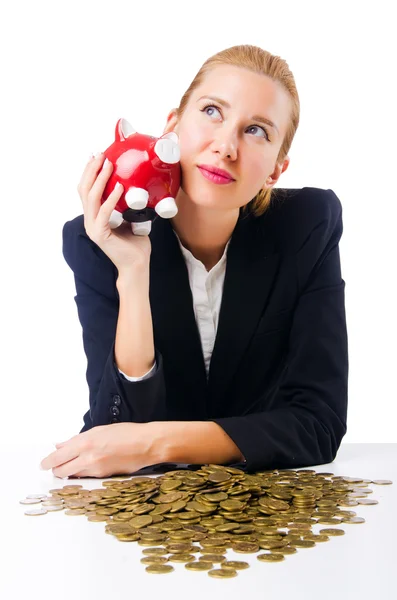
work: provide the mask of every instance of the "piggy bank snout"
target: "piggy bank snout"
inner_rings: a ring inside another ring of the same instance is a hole
[[[155,153],[162,162],[169,164],[175,164],[179,162],[180,158],[180,150],[179,146],[176,142],[171,139],[167,139],[162,138],[157,141],[154,148]]]

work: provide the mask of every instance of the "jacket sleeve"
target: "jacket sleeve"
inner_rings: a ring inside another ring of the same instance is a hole
[[[248,470],[283,468],[293,468],[330,463],[334,460],[346,430],[348,390],[348,345],[344,298],[345,283],[341,276],[339,243],[342,233],[342,209],[339,198],[329,189],[326,218],[319,221],[296,254],[296,264],[300,289],[299,298],[295,309],[291,328],[285,369],[270,410],[246,415],[211,420],[220,425],[233,440],[246,458]],[[266,405],[267,399],[265,395],[257,401],[262,406]],[[313,265],[314,256],[314,264],[309,273],[307,265]]]
[[[83,214],[66,223],[63,228],[63,256],[73,272],[76,290],[75,300],[82,329],[83,346],[87,359],[86,377],[89,389],[89,409],[84,416],[84,425],[80,433],[98,425],[105,425],[114,422],[147,422],[165,418],[166,389],[164,379],[162,354],[155,349],[156,370],[149,378],[134,382],[128,380],[121,375],[115,363],[114,349],[119,307],[119,298],[116,285],[117,275],[117,268],[107,256],[86,234],[83,222]]]
[[[131,381],[140,381],[148,378],[152,376],[156,371],[156,363],[155,361],[153,365],[151,368],[147,373],[142,376],[138,377],[134,377],[126,375],[123,371],[119,369],[119,372],[126,380]]]

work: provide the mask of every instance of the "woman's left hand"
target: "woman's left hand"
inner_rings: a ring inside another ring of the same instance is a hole
[[[52,469],[54,475],[61,478],[68,477],[92,477],[103,478],[119,474],[129,474],[149,465],[156,464],[162,461],[153,456],[153,433],[149,423],[141,423],[125,422],[102,426],[97,426],[85,432],[81,433],[62,443],[56,444],[57,449],[42,460],[40,467],[45,470]]]

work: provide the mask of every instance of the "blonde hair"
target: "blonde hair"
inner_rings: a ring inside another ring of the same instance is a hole
[[[178,118],[182,117],[189,99],[194,90],[201,85],[207,73],[213,68],[219,65],[231,65],[248,69],[256,73],[266,75],[283,86],[291,98],[291,110],[290,121],[277,158],[277,163],[282,163],[288,154],[294,137],[299,124],[300,108],[299,98],[294,78],[285,60],[266,51],[259,47],[251,45],[238,45],[226,49],[217,53],[206,60],[183,95],[177,110]],[[266,211],[270,204],[272,196],[278,190],[262,188],[251,201],[242,208],[243,213],[248,210],[256,216],[260,216]]]

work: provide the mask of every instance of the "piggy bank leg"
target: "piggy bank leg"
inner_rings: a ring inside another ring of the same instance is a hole
[[[130,209],[140,210],[146,207],[149,197],[149,193],[145,189],[136,187],[132,187],[125,193],[125,200]]]
[[[166,197],[156,204],[155,210],[160,217],[165,218],[172,218],[178,213],[178,209],[176,204],[174,198],[170,197]]]
[[[118,227],[122,224],[124,219],[123,218],[122,214],[118,211],[117,210],[113,210],[110,216],[109,221],[109,225],[111,229],[114,229]]]
[[[149,221],[143,222],[135,222],[131,223],[131,228],[134,235],[147,235],[151,232],[151,228],[152,222],[150,219]]]

